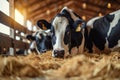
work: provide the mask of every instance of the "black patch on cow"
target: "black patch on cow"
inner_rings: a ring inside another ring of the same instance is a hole
[[[114,46],[118,44],[118,40],[120,40],[120,20],[119,18],[118,24],[115,25],[112,29],[108,38],[109,45],[108,46],[109,48],[113,48]]]
[[[36,37],[36,43],[38,51],[42,53],[42,51],[52,49],[51,36],[45,36],[42,34],[40,34],[40,36],[41,38]]]
[[[105,17],[109,22],[112,22],[114,18],[114,15],[107,14]]]
[[[71,30],[69,26],[69,24],[66,28],[65,32],[64,39],[63,38],[64,44],[68,45],[66,44],[71,44]]]
[[[93,40],[93,42],[98,49],[103,50],[104,50],[106,41],[105,37],[106,38],[107,37],[107,33],[109,29],[110,25],[110,20],[111,22],[114,18],[114,15],[108,15],[110,14],[106,15],[106,16],[96,20],[95,21],[93,25],[93,29],[90,30],[92,31],[90,31],[88,40],[89,40],[87,45],[91,53],[93,45],[92,42]]]
[[[55,30],[53,26],[51,26],[51,34],[52,32],[51,37],[52,45],[55,45],[56,41]]]
[[[70,25],[71,25],[75,22],[74,21],[71,16],[69,12],[68,11],[64,9],[61,14],[65,16],[68,20]]]
[[[52,44],[51,39],[52,41],[51,36],[46,36],[45,44],[48,50],[52,49]]]
[[[77,49],[80,45],[82,41],[83,37],[81,32],[78,32],[72,31],[71,38],[71,46],[70,44],[69,48],[70,46],[69,51],[71,54],[71,50],[73,47],[77,47]]]

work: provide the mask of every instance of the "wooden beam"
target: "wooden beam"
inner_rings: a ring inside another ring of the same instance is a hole
[[[49,20],[51,17],[51,20],[53,16],[55,16],[59,11],[60,13],[60,11],[62,7],[57,6],[59,7],[57,8],[58,9],[54,8],[50,10],[50,14],[46,14],[46,11],[44,12],[45,13],[35,17],[34,18],[35,21],[41,19],[39,18],[43,18],[46,19],[49,15]],[[62,4],[69,7],[73,2],[74,1],[71,1],[67,3]],[[52,17],[50,16],[53,15]]]
[[[39,10],[35,12],[30,14],[29,17],[29,18],[33,18],[37,15],[44,14],[45,11],[45,14],[47,10],[51,10],[50,11],[55,8],[55,9],[59,8],[57,7],[61,5],[61,6],[65,6],[63,4],[67,2],[68,2],[68,0],[64,0],[62,1],[57,2],[59,3],[53,4],[52,4],[46,7],[41,10]],[[48,7],[49,7],[49,8],[48,9]]]
[[[86,3],[93,6],[93,7],[97,7],[103,9],[106,7],[103,5],[108,3],[108,1],[103,0],[105,1],[102,0],[99,2],[103,1],[104,4],[102,5],[104,6],[93,3],[95,2],[86,1]],[[114,11],[116,9],[113,8],[108,9]]]
[[[95,15],[96,14],[93,14],[91,15],[85,12],[81,12],[77,7],[76,9],[76,6],[70,4],[69,6],[68,4],[68,8],[70,8],[80,16],[83,17],[81,16],[86,16],[86,21],[91,18],[91,17]],[[37,16],[37,18],[33,20],[36,22],[40,19],[45,19],[50,22],[55,16],[57,13],[58,12],[53,11],[48,15],[47,14],[45,15]],[[61,9],[60,10],[60,7],[58,11],[59,13]]]
[[[30,14],[39,10],[42,10],[43,8],[56,3],[59,1],[55,0],[45,0],[47,1],[43,0],[42,1],[37,3],[32,6],[29,7],[28,10]],[[39,4],[38,5],[38,3],[39,3]]]
[[[44,0],[27,0],[27,6],[28,8],[39,3],[43,1],[46,1]]]
[[[44,0],[43,1],[36,3],[38,4],[32,5],[29,7],[28,8],[28,12],[33,12],[40,7],[42,7],[44,4],[45,6],[44,1]],[[39,5],[39,3],[40,3],[40,4]]]
[[[14,0],[9,0],[9,5],[10,17],[14,19],[15,17],[15,7]]]

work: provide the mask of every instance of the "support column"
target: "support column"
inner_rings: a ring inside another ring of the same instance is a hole
[[[10,55],[14,55],[15,53],[14,41],[15,37],[15,34],[14,25],[13,28],[10,28],[10,36],[13,40],[12,41],[12,47],[9,48],[9,51]],[[10,17],[15,20],[15,6],[14,1],[16,0],[9,0],[9,5]],[[14,24],[14,22],[10,23],[13,24]],[[11,24],[11,26],[12,26],[12,25]]]

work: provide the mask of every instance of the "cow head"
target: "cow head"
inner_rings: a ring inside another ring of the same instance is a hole
[[[52,36],[51,34],[53,49],[52,56],[55,57],[61,57],[63,58],[65,53],[68,53],[69,52],[69,48],[71,47],[72,32],[80,32],[83,30],[81,29],[85,27],[85,23],[84,21],[80,19],[80,17],[76,14],[70,9],[69,9],[66,7],[64,7],[59,14],[57,14],[55,18],[53,20],[51,24],[52,24],[51,27]]]
[[[46,52],[48,50],[52,49],[51,36],[51,35],[49,28],[48,30],[41,30],[49,26],[48,24],[50,23],[44,23],[48,21],[43,20],[39,20],[37,23],[37,25],[41,28],[43,28],[37,31],[31,35],[27,35],[27,37],[26,38],[31,41],[29,52],[34,51],[38,51],[36,52],[40,54]]]

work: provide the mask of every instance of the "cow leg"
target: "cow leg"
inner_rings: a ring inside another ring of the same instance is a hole
[[[71,50],[71,54],[69,55],[73,56],[78,54],[78,48],[77,47],[73,47]]]
[[[80,54],[84,52],[85,39],[84,32],[84,28],[82,31],[82,35],[83,37],[82,42],[78,49],[78,53],[80,53]]]
[[[94,44],[92,50],[93,50],[93,54],[94,53],[100,54],[101,52]]]

